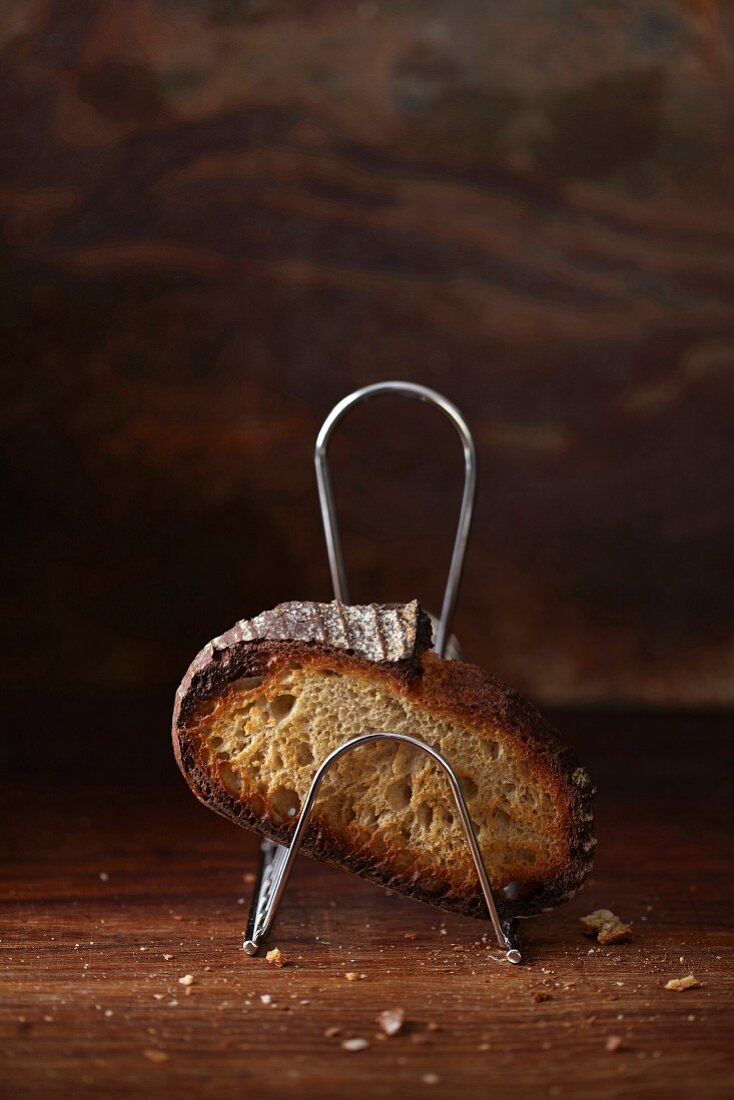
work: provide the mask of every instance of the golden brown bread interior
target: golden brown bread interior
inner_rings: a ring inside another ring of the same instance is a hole
[[[382,730],[411,734],[442,752],[459,776],[500,909],[508,916],[526,916],[564,900],[577,888],[590,868],[593,847],[590,780],[530,703],[474,666],[441,659],[428,650],[431,626],[418,604],[359,607],[293,603],[240,624],[205,648],[193,663],[177,694],[173,733],[177,759],[192,789],[206,805],[240,824],[286,844],[316,768],[333,748],[360,734]],[[304,853],[335,863],[396,890],[446,908],[479,915],[486,911],[446,778],[426,755],[403,745],[387,742],[364,746],[338,760],[324,779],[303,848]]]

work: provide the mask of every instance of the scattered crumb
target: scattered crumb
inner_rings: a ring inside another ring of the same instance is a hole
[[[432,1021],[427,1024],[427,1031],[434,1032],[440,1030],[439,1024]]]
[[[165,998],[165,994],[161,993],[153,993],[153,998],[157,1000],[161,1000]]]
[[[174,958],[173,954],[169,953],[164,953],[163,956],[164,960],[169,961]]]
[[[378,1025],[387,1036],[394,1036],[401,1030],[405,1021],[405,1009],[399,1008],[389,1009],[380,1012],[376,1018]]]
[[[243,881],[247,884],[253,884],[256,880],[256,874],[252,872],[248,872],[243,875]]]
[[[191,974],[186,974],[178,979],[179,984],[183,985],[188,987],[192,985],[194,981],[194,976]]]
[[[610,1035],[606,1037],[605,1048],[608,1052],[617,1052],[624,1048],[624,1041],[622,1037],[618,1035]]]
[[[552,999],[552,995],[548,992],[539,991],[535,991],[532,995],[533,1002],[538,1003],[549,1001]]]
[[[260,995],[260,1000],[263,1004],[267,1005],[272,1002],[272,996],[266,993]]]
[[[342,1041],[341,1046],[344,1050],[351,1052],[357,1052],[368,1048],[370,1044],[367,1039],[356,1037],[358,1038],[347,1039]]]
[[[170,1055],[161,1050],[155,1049],[147,1049],[143,1051],[143,1056],[150,1061],[158,1064],[167,1062],[170,1058]]]
[[[332,1026],[325,1029],[324,1034],[324,1038],[335,1038],[341,1034],[341,1028],[337,1026]]]
[[[599,909],[584,917],[580,918],[584,932],[588,935],[595,936],[600,944],[606,945],[629,941],[632,937],[632,930],[631,925],[623,923],[614,913],[607,909]]]
[[[184,919],[182,915],[175,914],[171,916],[174,921],[181,921]]]
[[[99,879],[104,882],[107,882],[109,879],[109,874],[106,872],[100,872],[99,875]]]
[[[407,932],[403,934],[406,941],[413,942],[417,939],[417,932]]]
[[[346,972],[345,975],[346,980],[351,982],[355,982],[365,977],[365,975],[360,974],[356,972]]]
[[[440,1080],[439,1076],[435,1073],[431,1072],[428,1072],[423,1075],[421,1079],[424,1084],[433,1085],[438,1084]]]
[[[700,987],[702,983],[695,978],[691,973],[689,975],[679,979],[671,979],[665,984],[664,988],[668,990],[681,991],[691,988]]]
[[[284,967],[287,963],[286,957],[279,948],[275,947],[266,953],[266,961],[273,966],[280,968]]]

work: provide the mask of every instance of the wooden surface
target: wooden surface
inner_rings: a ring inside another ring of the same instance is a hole
[[[436,387],[463,408],[477,437],[481,486],[456,629],[467,653],[547,704],[640,699],[659,705],[734,705],[734,453],[734,143],[732,139],[732,5],[698,0],[389,0],[62,0],[7,0],[1,21],[0,266],[8,388],[0,409],[0,479],[7,536],[3,564],[16,631],[0,666],[0,684],[35,685],[39,666],[59,690],[164,690],[206,640],[283,599],[322,599],[331,594],[310,458],[318,426],[334,403],[359,385],[399,377]],[[382,403],[353,415],[335,441],[335,483],[354,600],[419,598],[435,611],[440,601],[458,504],[461,450],[439,414]]]
[[[6,1097],[250,1096],[257,1097],[415,1096],[719,1098],[734,1095],[727,1047],[732,1031],[731,943],[725,747],[731,724],[725,719],[571,715],[559,716],[599,783],[599,855],[593,878],[572,904],[525,925],[526,964],[517,968],[493,963],[481,939],[486,925],[387,894],[351,876],[304,861],[298,866],[271,940],[290,960],[282,971],[242,953],[240,943],[251,886],[242,878],[256,867],[255,841],[197,804],[169,763],[164,729],[149,739],[149,781],[136,777],[127,755],[145,751],[139,737],[120,738],[100,712],[86,719],[120,748],[119,769],[94,776],[95,745],[89,744],[90,774],[59,768],[51,755],[30,753],[3,800],[2,970],[0,1088]],[[578,917],[601,905],[634,922],[635,942],[603,949],[579,933]],[[376,1013],[399,1005],[407,1012],[404,1033],[385,1039],[377,1038]],[[682,994],[664,990],[663,982],[692,972],[703,984]],[[339,1045],[347,1037],[365,1037],[371,1046],[356,1054]],[[607,1052],[608,1036],[621,1036],[622,1050]],[[365,976],[354,983],[344,978],[350,970]],[[195,978],[188,988],[178,982],[187,973]]]

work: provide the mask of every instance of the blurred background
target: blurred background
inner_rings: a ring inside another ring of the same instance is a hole
[[[2,325],[7,388],[1,408],[6,636],[0,679],[11,714],[56,716],[34,727],[34,740],[78,736],[78,753],[116,750],[141,722],[165,748],[167,715],[177,683],[199,646],[240,618],[291,598],[329,599],[331,592],[311,464],[316,431],[333,403],[359,385],[397,377],[433,386],[460,405],[476,436],[481,471],[476,517],[455,628],[467,656],[551,707],[723,708],[734,703],[734,197],[731,38],[734,8],[714,1],[447,0],[310,0],[8,0],[2,7]],[[352,412],[333,441],[332,464],[353,601],[420,598],[438,612],[458,511],[462,470],[459,444],[438,411],[386,398]]]

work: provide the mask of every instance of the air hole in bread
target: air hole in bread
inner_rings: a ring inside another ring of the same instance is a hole
[[[233,795],[238,795],[242,789],[242,780],[240,774],[231,767],[230,763],[223,763],[220,768],[220,773],[221,779],[226,789]]]
[[[217,699],[205,699],[198,702],[194,708],[194,712],[197,717],[206,717],[213,713],[217,705]]]
[[[469,776],[465,775],[460,778],[460,784],[465,800],[470,801],[477,797],[478,790],[477,783]]]
[[[335,670],[326,668],[326,669],[321,670],[321,675],[325,677],[339,677],[343,674]]]
[[[218,748],[223,742],[223,737],[215,735],[209,738],[208,743],[211,748],[214,749]]]
[[[427,803],[422,803],[417,807],[416,814],[417,820],[421,828],[425,830],[429,829],[432,823],[433,817],[433,809],[431,805]]]
[[[256,689],[262,685],[264,677],[258,674],[257,676],[243,677],[233,682],[231,686],[235,691],[242,692],[247,692]]]
[[[443,825],[449,825],[453,824],[454,819],[453,815],[444,803],[440,803],[436,808],[436,812],[437,820]]]
[[[274,790],[270,796],[270,806],[271,814],[276,824],[280,824],[294,817],[300,808],[300,800],[296,792],[291,789],[283,787],[279,787]]]
[[[400,810],[408,807],[412,796],[412,788],[410,783],[404,779],[399,779],[390,784],[386,790],[386,796],[388,803],[393,810]]]
[[[536,860],[536,853],[531,849],[526,847],[518,848],[517,857],[522,864],[533,864]]]
[[[277,723],[283,720],[290,714],[296,701],[296,696],[289,694],[283,694],[273,698],[270,703],[270,712]]]
[[[305,766],[313,763],[313,752],[310,745],[307,741],[302,741],[297,744],[295,750],[296,761],[298,765]]]

